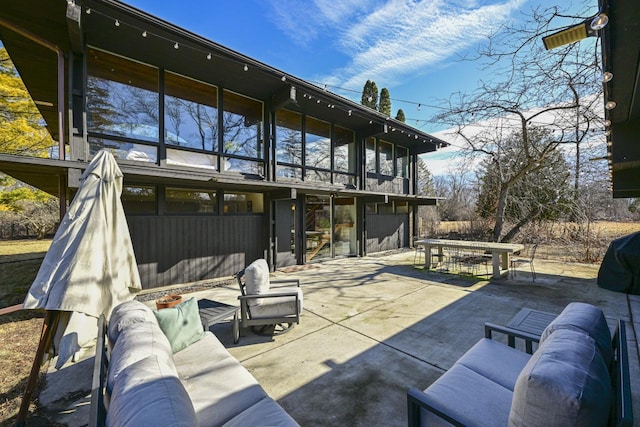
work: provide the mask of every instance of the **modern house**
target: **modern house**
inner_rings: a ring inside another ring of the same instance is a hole
[[[447,143],[398,121],[115,0],[0,0],[0,36],[57,145],[50,159],[0,154],[0,171],[57,196],[63,207],[77,189],[82,171],[100,148],[113,152],[124,175],[123,202],[144,287],[149,288],[231,275],[257,258],[266,258],[273,269],[335,258],[359,256],[408,246],[416,226],[414,218],[418,206],[436,204],[436,199],[418,195],[417,157]]]
[[[613,197],[640,197],[640,40],[638,36],[640,29],[640,11],[637,0],[599,0],[599,10],[608,15],[608,23],[601,31],[602,59],[603,72],[610,73],[603,83],[604,89],[605,115],[608,139],[608,159],[613,189]]]

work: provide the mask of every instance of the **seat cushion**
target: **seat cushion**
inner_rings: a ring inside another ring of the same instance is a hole
[[[579,331],[585,333],[593,338],[607,365],[608,366],[613,356],[613,350],[611,342],[611,335],[602,310],[592,305],[584,303],[574,302],[567,305],[563,311],[546,327],[541,336],[540,342],[541,344],[555,331],[562,329],[569,329]]]
[[[512,392],[508,389],[463,365],[457,363],[424,391],[426,401],[435,408],[451,416],[463,424],[469,426],[488,427],[503,426],[507,425],[512,398]],[[421,408],[421,425],[446,425],[442,420],[425,410]]]
[[[521,373],[516,383],[509,420],[509,426],[539,425],[550,426],[602,426],[607,424],[611,395],[611,384],[607,367],[594,339],[584,333],[569,329],[558,329],[548,336],[531,358]]]
[[[268,292],[270,287],[269,276],[269,267],[265,259],[258,259],[245,268],[244,274],[246,287],[245,290],[248,295],[260,295]],[[252,301],[253,304],[260,304],[256,301]]]
[[[456,362],[495,382],[508,389],[513,391],[518,376],[529,360],[531,356],[526,353],[507,346],[497,341],[485,338],[479,341]]]
[[[280,287],[276,288],[272,288],[270,292],[277,293],[297,293],[298,297],[298,304],[296,308],[296,298],[292,296],[265,298],[259,299],[259,304],[253,305],[251,308],[251,318],[253,319],[288,316],[294,316],[302,312],[303,304],[303,296],[301,288],[297,287]]]
[[[200,426],[220,426],[267,396],[255,378],[233,357],[227,351],[212,333],[207,331],[202,339],[181,351],[174,354],[174,361],[179,376],[193,404],[198,422]]]
[[[275,426],[284,427],[289,426],[294,427],[299,425],[290,415],[286,413],[282,407],[272,399],[267,397],[242,412],[235,417],[224,424],[224,427],[268,426]]]
[[[204,332],[199,313],[197,301],[195,298],[191,298],[174,307],[161,309],[154,312],[160,328],[166,336],[170,344],[173,354],[183,349],[202,338]]]

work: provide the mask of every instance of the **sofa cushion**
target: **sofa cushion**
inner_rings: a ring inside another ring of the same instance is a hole
[[[198,304],[196,298],[191,298],[174,307],[161,309],[154,312],[156,318],[161,329],[166,336],[170,344],[172,352],[175,353],[185,348],[195,342],[201,339],[204,331],[199,314]]]
[[[562,329],[570,329],[585,333],[593,338],[607,365],[609,364],[613,356],[613,349],[611,343],[611,335],[602,310],[592,305],[578,302],[574,302],[567,305],[563,311],[546,327],[541,336],[540,342],[541,344],[555,331]]]
[[[299,425],[290,415],[285,412],[281,406],[268,396],[257,403],[248,408],[224,424],[224,427],[268,426],[277,426],[282,427],[289,426],[293,427]]]
[[[258,259],[245,268],[245,274],[244,272],[246,289],[247,295],[260,295],[269,292],[270,285],[269,276],[269,268],[265,259]],[[248,305],[257,305],[261,304],[261,300],[250,300]]]
[[[207,331],[201,340],[174,354],[174,359],[177,371],[192,401],[198,421],[200,426],[221,426],[241,412],[268,396],[257,381],[222,345],[212,333]]]
[[[456,362],[495,382],[508,389],[513,391],[518,376],[529,360],[531,356],[526,353],[507,346],[497,341],[485,338],[479,341]]]
[[[259,304],[255,305],[251,308],[251,318],[254,319],[284,316],[290,316],[295,314],[299,314],[302,310],[303,304],[303,296],[301,288],[297,287],[280,287],[271,289],[272,292],[293,293],[298,293],[298,303],[296,308],[296,298],[291,296],[258,299]]]
[[[108,325],[108,336],[110,347],[112,349],[121,331],[130,324],[146,322],[148,321],[155,322],[155,318],[151,308],[140,302],[135,300],[129,300],[118,305],[112,310]]]
[[[197,425],[196,415],[189,397],[182,384],[172,368],[168,366],[154,354],[134,363],[123,370],[114,387],[106,420],[106,426],[156,426],[191,427]]]
[[[107,390],[110,394],[114,386],[120,373],[129,366],[151,355],[156,355],[161,362],[170,367],[174,366],[171,348],[169,343],[166,337],[159,327],[155,320],[129,324],[119,332],[119,336],[111,352],[107,380]]]
[[[552,426],[601,426],[607,424],[611,395],[611,383],[606,364],[596,346],[595,340],[582,332],[569,329],[558,329],[548,336],[531,358],[521,373],[516,383],[509,419],[509,426],[537,425]]]
[[[506,426],[512,399],[512,392],[508,389],[463,365],[457,363],[425,390],[424,400],[435,408],[451,416],[464,425],[482,427]],[[444,425],[442,419],[421,408],[421,425]]]

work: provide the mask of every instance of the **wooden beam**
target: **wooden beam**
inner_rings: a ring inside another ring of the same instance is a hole
[[[297,193],[296,189],[292,188],[288,189],[282,189],[274,191],[271,191],[269,194],[271,200],[281,200],[296,199],[297,197]]]
[[[296,92],[296,88],[291,85],[275,93],[271,97],[271,110],[276,111],[290,104],[297,104]]]
[[[70,45],[72,50],[77,53],[83,52],[83,35],[81,25],[81,7],[73,2],[67,2],[66,16]]]

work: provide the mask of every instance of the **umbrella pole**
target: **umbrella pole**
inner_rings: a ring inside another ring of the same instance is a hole
[[[31,370],[18,414],[16,420],[16,426],[24,426],[29,406],[31,401],[31,397],[36,387],[40,369],[45,352],[49,349],[51,345],[56,324],[59,318],[59,314],[57,311],[53,312],[47,310],[46,312],[39,344]]]

